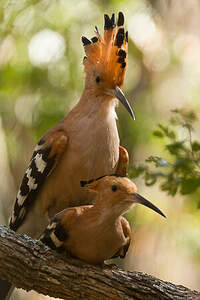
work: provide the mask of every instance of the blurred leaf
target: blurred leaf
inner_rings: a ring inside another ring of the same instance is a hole
[[[159,167],[165,167],[169,168],[170,166],[168,162],[166,162],[168,161],[162,158],[161,158],[157,161],[156,166]]]
[[[177,114],[180,118],[184,120],[189,122],[193,122],[197,120],[198,119],[197,115],[194,111],[194,110],[177,109],[176,109],[170,111],[173,111],[171,112]]]
[[[192,172],[192,171],[194,168],[194,163],[192,159],[187,157],[183,157],[181,158],[177,158],[174,164],[174,170],[184,172],[184,173],[187,172]]]
[[[154,130],[153,133],[154,136],[161,138],[165,137],[164,136],[163,132],[159,130]]]
[[[186,150],[185,149],[184,141],[176,141],[176,142],[166,145],[166,147],[171,154],[174,155],[179,155],[181,151],[182,152]]]
[[[140,166],[129,166],[129,171],[128,171],[130,178],[132,178],[139,177],[146,169],[146,167],[142,165],[138,165]]]
[[[161,185],[161,190],[166,191],[168,191],[168,194],[174,196],[177,192],[179,184],[178,182],[174,181],[167,181],[162,184]]]
[[[156,177],[155,174],[151,173],[146,173],[145,176],[145,184],[148,186],[150,186],[156,183],[157,179],[157,175]]]
[[[180,189],[182,195],[193,193],[199,186],[200,188],[200,178],[188,178],[190,179],[186,179],[182,180],[181,187],[181,191]]]
[[[189,122],[193,122],[197,120],[197,116],[195,112],[191,110],[189,111],[184,111],[183,109],[182,114],[183,118],[187,121]]]
[[[157,156],[150,156],[147,160],[146,158],[146,162],[154,162],[157,168],[158,167],[168,167],[166,168],[170,167],[170,165],[167,160]]]
[[[175,139],[176,135],[174,131],[170,128],[169,127],[169,126],[161,124],[158,124],[158,126],[162,131],[164,135],[171,139]]]
[[[155,172],[149,167],[145,169],[145,165],[143,168],[143,172],[145,173],[145,183],[148,187],[156,183],[158,179],[162,180],[161,185],[160,183],[161,190],[169,192],[167,194],[174,196],[178,191],[182,194],[190,194],[195,192],[200,185],[200,156],[198,151],[200,151],[200,141],[192,141],[191,131],[193,130],[193,122],[197,119],[196,114],[191,111],[179,110],[174,110],[173,113],[177,115],[170,119],[169,123],[173,126],[181,126],[185,130],[188,137],[184,140],[180,140],[173,129],[168,125],[158,124],[158,129],[153,131],[153,135],[157,137],[168,137],[173,142],[169,144],[165,145],[168,155],[172,156],[170,164],[167,159],[157,156],[152,155],[145,161],[149,163],[153,163],[155,167],[163,168],[163,172],[157,173]],[[165,141],[163,138],[163,143]],[[137,176],[137,173],[134,174]]]
[[[174,126],[181,125],[181,127],[184,123],[185,122],[181,119],[176,117],[172,117],[170,120],[170,123]]]
[[[198,141],[194,141],[192,144],[192,150],[195,152],[200,151],[200,143]]]

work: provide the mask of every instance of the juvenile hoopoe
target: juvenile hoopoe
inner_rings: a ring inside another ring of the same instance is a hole
[[[89,40],[82,36],[82,40],[86,55],[84,59],[85,81],[85,88],[78,103],[67,116],[45,134],[38,143],[34,150],[32,158],[26,171],[17,195],[9,225],[11,229],[21,233],[25,233],[34,238],[40,236],[52,216],[67,207],[93,203],[94,195],[80,188],[79,183],[82,179],[86,180],[108,174],[124,172],[126,163],[128,159],[128,155],[125,149],[119,146],[119,138],[116,123],[115,107],[117,98],[121,101],[134,119],[133,113],[129,104],[120,88],[123,84],[126,68],[128,48],[128,33],[123,30],[124,16],[120,11],[116,25],[114,13],[111,18],[105,14],[104,36],[100,36],[96,27],[96,36]],[[4,299],[2,295],[7,287],[0,282],[0,296]]]
[[[122,215],[126,212],[136,203],[142,204],[152,209],[156,212],[165,217],[165,216],[157,207],[137,193],[137,187],[131,180],[126,177],[113,176],[104,176],[99,179],[89,181],[89,183],[83,181],[82,185],[85,185],[85,188],[98,193],[96,201],[94,205],[90,205],[70,208],[64,210],[58,213],[50,222],[41,238],[42,241],[53,249],[63,249],[73,256],[92,264],[99,264],[108,259],[116,257],[124,258],[129,247],[131,239],[131,230],[128,221]]]

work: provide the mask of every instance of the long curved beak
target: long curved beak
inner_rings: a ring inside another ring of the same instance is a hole
[[[137,193],[135,193],[133,194],[135,199],[137,203],[139,203],[153,210],[159,214],[166,218],[166,217],[163,212],[149,201],[147,200]]]
[[[108,92],[119,100],[125,107],[133,119],[134,121],[135,119],[135,117],[132,109],[129,103],[121,89],[117,86],[117,87],[108,91]]]

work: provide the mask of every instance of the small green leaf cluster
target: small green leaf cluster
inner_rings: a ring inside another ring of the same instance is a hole
[[[191,194],[197,190],[200,186],[200,141],[193,140],[192,136],[194,131],[194,123],[198,120],[196,113],[193,111],[188,111],[181,109],[177,109],[172,111],[172,117],[169,121],[169,124],[158,124],[158,127],[153,131],[153,135],[157,138],[162,139],[167,155],[168,159],[157,156],[151,156],[146,160],[146,164],[132,167],[130,167],[129,174],[131,178],[136,178],[143,173],[146,185],[150,186],[154,184],[160,179],[160,184],[161,190],[166,191],[173,196],[178,192],[183,195]]]

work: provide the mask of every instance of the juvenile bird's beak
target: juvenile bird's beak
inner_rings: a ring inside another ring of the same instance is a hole
[[[133,119],[134,121],[135,119],[135,117],[131,107],[129,103],[121,89],[117,86],[116,88],[112,89],[111,89],[107,92],[110,92],[108,93],[116,97],[125,107]]]
[[[136,202],[141,204],[147,207],[148,207],[156,212],[166,218],[166,217],[162,212],[162,211],[155,206],[150,202],[137,193],[135,193],[133,194],[136,201]]]

